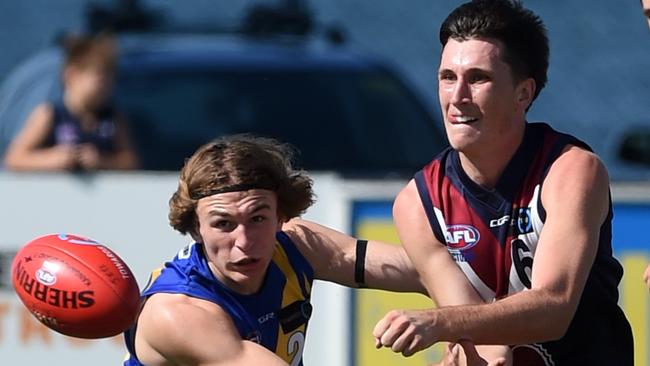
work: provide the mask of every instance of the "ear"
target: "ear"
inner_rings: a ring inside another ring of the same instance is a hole
[[[279,212],[278,213],[278,219],[276,231],[281,231],[283,226],[288,220],[285,219],[283,214]]]
[[[203,241],[202,237],[200,233],[200,229],[199,225],[198,218],[195,217],[192,230],[191,229],[190,234],[194,241],[198,243],[203,243]]]
[[[523,110],[527,110],[531,103],[535,94],[536,86],[535,80],[532,78],[528,78],[519,82],[516,92],[517,100],[517,104],[521,106]]]

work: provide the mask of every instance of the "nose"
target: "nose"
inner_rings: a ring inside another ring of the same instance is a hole
[[[465,81],[461,78],[459,78],[454,85],[451,91],[451,97],[450,102],[455,105],[458,105],[470,103],[472,100],[472,95],[470,85]]]
[[[235,247],[236,247],[243,252],[249,252],[253,244],[251,229],[244,225],[239,225],[234,231]]]

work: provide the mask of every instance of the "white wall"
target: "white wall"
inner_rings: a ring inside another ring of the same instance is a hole
[[[142,287],[145,283],[150,271],[169,259],[189,240],[173,231],[167,223],[168,201],[177,184],[177,174],[112,173],[90,176],[81,176],[58,174],[5,174],[0,174],[0,253],[8,255],[33,238],[42,234],[66,232],[80,234],[97,240],[113,249],[129,264]],[[11,289],[5,287],[0,293],[0,360],[6,365],[33,365],[42,364],[76,366],[86,365],[90,362],[95,366],[118,365],[125,352],[120,339],[92,341],[76,341],[45,329],[27,312]],[[309,329],[304,359],[307,365],[347,365],[349,356],[349,303],[349,290],[340,286],[317,281],[313,291],[314,313]],[[344,182],[333,175],[319,175],[314,177],[318,200],[305,217],[343,231],[350,230],[349,200],[353,197],[377,199],[392,199],[403,182]]]

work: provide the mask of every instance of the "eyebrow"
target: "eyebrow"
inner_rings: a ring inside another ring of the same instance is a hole
[[[484,73],[488,74],[492,73],[488,70],[478,67],[475,67],[465,70],[465,73]],[[454,70],[447,68],[443,69],[439,69],[438,75],[442,75],[448,73],[457,74]]]
[[[218,216],[229,217],[234,216],[225,210],[219,208],[215,208],[211,210],[207,213],[211,216]],[[261,203],[253,208],[248,214],[253,214],[265,209],[271,209],[270,205],[267,203]]]

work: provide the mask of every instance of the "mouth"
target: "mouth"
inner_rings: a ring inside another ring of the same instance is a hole
[[[233,268],[237,270],[244,270],[254,268],[259,262],[260,264],[260,259],[258,258],[247,257],[236,260],[230,263]]]
[[[478,118],[465,115],[452,115],[448,117],[449,122],[453,124],[470,124],[474,122],[478,121]]]

